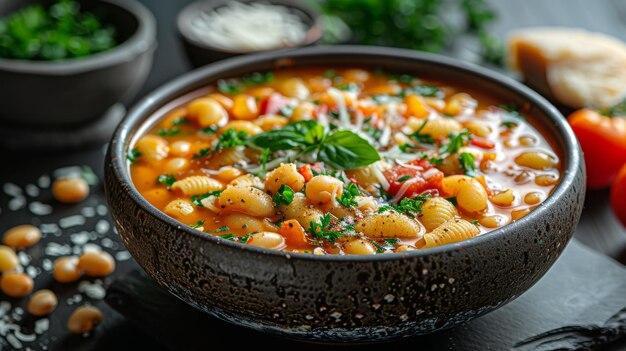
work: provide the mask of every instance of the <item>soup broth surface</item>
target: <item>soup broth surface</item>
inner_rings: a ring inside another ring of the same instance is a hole
[[[170,216],[200,232],[249,245],[314,254],[375,254],[417,250],[465,240],[518,220],[541,204],[558,184],[562,168],[559,158],[546,139],[526,119],[533,119],[517,107],[469,89],[405,74],[394,74],[358,68],[325,68],[321,67],[254,73],[243,77],[221,80],[201,95],[171,109],[130,148],[128,156],[133,184],[149,202]]]

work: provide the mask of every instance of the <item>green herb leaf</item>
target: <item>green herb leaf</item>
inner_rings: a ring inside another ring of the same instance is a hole
[[[211,196],[218,196],[220,195],[222,191],[221,190],[217,190],[212,192],[199,195],[195,195],[191,197],[191,202],[195,205],[199,207],[204,207],[201,201]]]
[[[138,148],[134,147],[136,148],[131,149],[127,156],[127,160],[131,162],[131,163],[135,163],[142,155],[143,157],[143,153],[140,152]]]
[[[339,203],[346,207],[354,207],[358,205],[357,201],[355,199],[356,196],[360,196],[360,191],[358,187],[355,183],[349,182],[344,188],[341,197],[336,199]]]
[[[401,176],[403,177],[398,178],[396,182],[398,183],[402,183],[412,178],[410,177],[412,176],[406,175],[405,176]]]
[[[336,77],[336,71],[332,69],[325,71],[323,75],[326,78],[332,79],[332,78]]]
[[[228,226],[223,226],[218,228],[212,231],[215,233],[224,232],[224,231],[228,231],[230,230]]]
[[[173,176],[168,174],[164,174],[157,177],[157,182],[162,184],[166,185],[167,189],[169,190],[174,183],[176,182],[176,178]]]
[[[463,170],[466,175],[474,177],[476,170],[475,162],[475,158],[473,154],[466,152],[464,152],[459,155],[459,160],[461,169]]]
[[[449,198],[444,198],[451,203],[456,207],[458,205],[457,200],[457,198],[455,197],[447,197]]]
[[[232,233],[228,233],[228,234],[219,235],[219,237],[224,239],[233,241],[237,241],[237,237],[233,234]]]
[[[509,129],[512,129],[518,126],[519,125],[515,122],[509,121],[505,121],[501,123],[503,126]]]
[[[412,198],[403,198],[397,205],[393,205],[381,206],[378,211],[378,213],[382,213],[390,210],[394,210],[398,212],[406,215],[413,218],[417,214],[421,213],[422,209],[421,206],[427,199],[431,197],[430,193],[423,195],[419,195]]]
[[[424,120],[418,129],[413,133],[408,135],[408,137],[415,140],[420,143],[425,144],[434,144],[435,142],[434,138],[429,134],[421,134],[421,132],[425,127],[428,122],[428,120]]]
[[[319,240],[326,240],[332,243],[334,242],[344,234],[341,232],[330,230],[331,222],[331,215],[327,212],[320,220],[320,222],[310,222],[310,228],[305,231],[310,234],[315,238]]]
[[[254,233],[250,233],[240,237],[239,238],[240,243],[245,244],[249,243],[247,242],[251,239],[251,235]]]
[[[283,184],[274,195],[272,199],[275,204],[275,208],[276,207],[283,205],[290,205],[293,200],[295,193],[293,189],[287,185]]]
[[[191,225],[192,228],[198,228],[202,227],[205,221],[203,220],[199,220],[199,221]]]
[[[457,153],[460,149],[469,143],[472,137],[472,135],[469,131],[465,130],[457,134],[450,134],[449,140],[447,144],[442,146],[440,150],[440,157],[444,158],[449,155]]]
[[[196,159],[208,156],[211,152],[212,149],[209,147],[205,148],[203,148],[199,150],[199,152],[193,155],[192,158],[192,159]]]
[[[208,135],[212,135],[216,133],[219,129],[219,127],[217,126],[211,126],[197,130],[201,133]]]
[[[325,163],[336,170],[357,169],[368,165],[380,160],[380,156],[375,148],[366,140],[354,133],[349,131],[340,130],[330,134],[319,147],[319,151],[317,155],[317,160]]]
[[[244,145],[246,145],[248,138],[248,133],[244,131],[238,130],[232,129],[234,128],[229,128],[223,133],[219,136],[214,151],[217,151],[224,148],[229,148]]]
[[[175,127],[170,129],[164,128],[157,131],[156,134],[162,137],[171,137],[177,135],[181,133],[181,131],[179,128],[175,128]]]
[[[471,223],[477,226],[479,226],[480,225],[478,220],[473,220]]]
[[[239,81],[235,80],[219,80],[217,83],[217,89],[221,92],[225,94],[229,94],[232,95],[240,93],[243,91],[243,87]]]
[[[260,148],[267,148],[273,152],[281,150],[292,150],[320,143],[324,138],[324,128],[315,121],[300,121],[288,125],[282,128],[272,130],[262,133],[257,134],[250,139],[251,143]]]
[[[399,95],[400,97],[404,97],[408,95],[418,95],[428,97],[444,98],[444,94],[442,90],[436,86],[420,85],[413,86],[403,89]]]
[[[173,126],[177,126],[186,125],[190,122],[189,121],[187,118],[188,117],[178,117],[180,118],[176,118],[172,123]]]

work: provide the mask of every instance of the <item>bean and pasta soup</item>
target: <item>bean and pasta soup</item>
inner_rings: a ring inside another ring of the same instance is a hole
[[[170,216],[202,233],[248,245],[315,254],[374,254],[418,250],[465,240],[520,219],[546,199],[558,183],[561,167],[558,156],[547,141],[526,119],[518,108],[471,90],[406,74],[393,74],[357,68],[307,68],[254,73],[243,77],[221,80],[203,94],[169,110],[148,133],[138,139],[127,155],[134,185],[149,202]]]

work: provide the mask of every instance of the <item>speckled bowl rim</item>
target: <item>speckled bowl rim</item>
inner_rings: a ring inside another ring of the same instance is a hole
[[[134,0],[100,0],[104,4],[117,7],[132,15],[137,21],[137,28],[133,34],[123,42],[108,50],[88,56],[54,61],[42,61],[0,58],[0,69],[11,72],[52,76],[58,76],[81,73],[113,66],[134,60],[136,56],[140,55],[145,52],[156,48],[156,20],[151,12],[142,4]]]
[[[237,57],[218,62],[190,72],[162,86],[149,94],[132,107],[125,119],[119,125],[112,138],[109,148],[109,155],[113,170],[113,174],[127,189],[131,198],[138,206],[157,219],[189,235],[206,240],[208,244],[223,245],[238,250],[245,250],[267,255],[302,260],[312,260],[324,262],[356,262],[401,260],[458,251],[494,240],[504,240],[507,234],[532,224],[535,219],[544,216],[562,201],[569,188],[573,186],[578,172],[582,172],[582,162],[579,144],[573,132],[560,112],[544,98],[526,86],[497,72],[469,63],[439,55],[394,48],[363,46],[318,46],[250,55]],[[564,166],[561,181],[552,194],[538,207],[517,221],[476,237],[459,242],[425,249],[397,253],[373,255],[316,255],[275,250],[237,243],[229,240],[201,233],[166,215],[144,199],[137,190],[130,179],[128,163],[126,159],[127,144],[144,121],[158,109],[172,100],[171,96],[180,96],[181,91],[207,76],[215,75],[231,69],[244,67],[259,61],[267,61],[285,58],[296,59],[322,54],[345,55],[353,56],[360,55],[380,58],[408,60],[442,66],[449,70],[463,71],[481,79],[488,80],[504,87],[530,103],[542,111],[555,129],[559,143],[563,145]]]

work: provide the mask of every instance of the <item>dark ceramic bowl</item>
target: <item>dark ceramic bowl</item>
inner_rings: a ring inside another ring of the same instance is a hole
[[[542,277],[559,256],[573,233],[582,210],[585,191],[585,173],[580,149],[573,133],[559,112],[543,98],[522,84],[485,69],[445,57],[392,48],[338,46],[304,48],[289,52],[267,53],[231,59],[189,73],[151,93],[132,109],[113,136],[106,161],[106,193],[115,225],[129,252],[150,275],[173,294],[196,308],[226,321],[269,333],[314,341],[335,342],[355,342],[380,341],[428,333],[458,325],[501,307],[527,290]],[[287,66],[357,65],[438,78],[456,84],[466,84],[502,100],[529,107],[528,114],[536,117],[536,121],[562,157],[564,167],[561,181],[552,195],[530,214],[515,222],[483,235],[458,243],[410,252],[367,256],[322,256],[278,251],[248,246],[200,233],[162,213],[143,199],[132,184],[125,156],[133,142],[163,114],[165,105],[183,97],[222,78]]]
[[[192,3],[179,12],[177,19],[177,29],[185,51],[189,61],[194,67],[199,67],[220,60],[245,54],[250,54],[255,52],[246,51],[228,50],[222,48],[218,48],[207,44],[198,39],[191,28],[191,20],[200,13],[223,6],[228,4],[229,0],[203,0]],[[309,28],[304,41],[298,46],[308,46],[316,44],[322,39],[323,32],[320,15],[317,11],[305,5],[301,2],[292,0],[272,0],[263,2],[284,6],[290,9],[295,14],[300,17],[304,24]],[[260,0],[243,0],[243,2],[257,2]]]
[[[73,125],[91,122],[101,116],[116,103],[136,93],[143,84],[151,68],[153,54],[156,47],[156,33],[154,17],[145,7],[132,0],[106,0],[100,1],[80,0],[81,9],[92,11],[101,16],[104,22],[113,25],[116,29],[120,44],[110,50],[82,58],[53,61],[31,61],[0,58],[0,123],[20,127],[38,128]],[[0,1],[0,17],[6,16],[21,8],[42,1],[28,0]]]

